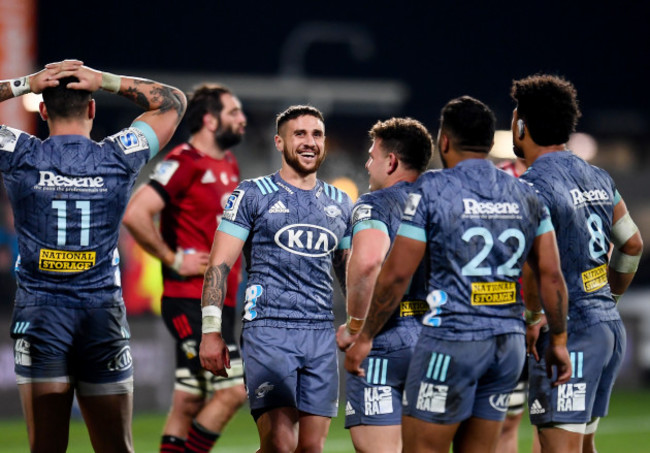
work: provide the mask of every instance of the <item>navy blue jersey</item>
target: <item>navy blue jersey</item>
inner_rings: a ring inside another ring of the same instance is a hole
[[[244,319],[249,324],[292,327],[315,321],[325,321],[331,324],[334,318],[332,309],[333,281],[331,274],[332,255],[334,251],[344,247],[346,241],[342,241],[350,215],[351,201],[347,194],[319,180],[313,190],[304,190],[294,187],[282,179],[277,172],[269,176],[243,181],[229,198],[218,230],[246,241],[243,250],[249,274]]]
[[[569,151],[557,151],[540,156],[520,178],[531,183],[549,209],[554,227],[558,234],[557,238],[563,273],[567,284],[569,296],[569,330],[586,327],[598,322],[619,319],[619,314],[612,299],[607,277],[607,267],[614,206],[621,200],[612,179],[606,171],[589,164]]]
[[[357,232],[370,228],[385,232],[389,237],[392,244],[401,223],[403,209],[408,198],[408,194],[412,188],[412,184],[407,182],[401,182],[392,186],[362,195],[355,203],[347,236],[353,237]],[[380,348],[394,348],[405,345],[412,346],[411,340],[417,340],[419,322],[426,311],[426,264],[424,260],[418,267],[405,294],[398,308],[373,341],[373,349]],[[395,332],[392,328],[399,328]]]
[[[68,306],[109,306],[122,304],[117,244],[120,224],[136,176],[150,156],[149,142],[144,133],[137,127],[128,128],[98,143],[79,135],[65,135],[53,136],[43,141],[38,138],[3,125],[0,129],[0,168],[13,209],[20,254],[17,264],[17,283],[16,306],[46,304]]]
[[[489,161],[482,159],[469,159],[461,162],[452,169],[425,172],[417,181],[405,207],[403,218],[398,234],[427,243],[428,277],[428,292],[427,299],[430,309],[423,319],[427,335],[450,340],[481,340],[504,333],[524,333],[523,306],[518,285],[521,269],[536,236],[552,230],[548,212],[530,186],[498,169]]]

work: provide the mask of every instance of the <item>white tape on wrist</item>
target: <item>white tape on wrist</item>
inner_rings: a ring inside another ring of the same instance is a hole
[[[615,248],[612,253],[611,259],[609,265],[611,269],[621,273],[634,273],[637,271],[639,263],[641,258],[641,254],[634,256],[628,255],[622,252]]]
[[[102,77],[101,88],[107,91],[114,93],[118,93],[120,89],[121,85],[121,77],[117,75],[110,73],[106,72],[102,72]]]
[[[525,321],[528,326],[533,326],[541,322],[543,313],[544,313],[543,310],[539,311],[533,311],[526,308],[524,314]]]
[[[179,273],[181,267],[183,262],[184,257],[184,253],[182,249],[178,249],[176,253],[174,259],[174,260],[170,267],[172,269],[176,272]]]
[[[222,311],[220,308],[213,305],[202,307],[202,333],[206,333],[221,332],[222,318]]]
[[[16,79],[10,81],[10,85],[12,93],[13,93],[14,97],[18,97],[31,92],[31,90],[28,75],[20,78]]]

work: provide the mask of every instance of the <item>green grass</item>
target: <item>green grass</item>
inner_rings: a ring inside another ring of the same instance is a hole
[[[599,453],[644,453],[650,451],[650,390],[635,392],[617,390],[612,398],[609,416],[601,420],[596,439]],[[254,452],[258,445],[257,430],[247,410],[242,409],[229,424],[214,450],[233,453],[247,453]],[[137,453],[157,453],[160,433],[165,414],[137,414],[134,418],[133,427],[135,448]],[[26,430],[22,419],[0,420],[0,453],[28,453]],[[325,449],[326,452],[353,452],[348,431],[343,428],[343,416],[341,415],[333,420]],[[87,453],[92,451],[84,424],[79,419],[71,423],[69,453]],[[520,452],[529,452],[532,438],[531,427],[525,417],[520,430]]]

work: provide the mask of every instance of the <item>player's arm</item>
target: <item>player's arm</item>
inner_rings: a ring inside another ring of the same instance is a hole
[[[162,264],[172,269],[182,276],[204,275],[208,258],[207,252],[199,252],[191,254],[185,254],[181,249],[174,251],[166,244],[154,222],[155,217],[165,208],[165,201],[155,189],[146,183],[134,194],[126,208],[123,223],[139,245],[147,252],[160,260]]]
[[[537,284],[540,298],[534,297],[535,292],[524,293],[524,297],[527,310],[526,321],[529,326],[535,324],[536,320],[529,312],[536,312],[541,316],[539,304],[543,307],[550,331],[550,342],[546,355],[547,376],[551,379],[553,366],[557,368],[557,378],[552,385],[557,385],[567,382],[571,376],[571,363],[567,348],[567,330],[568,294],[566,284],[562,273],[560,259],[554,230],[551,229],[536,237],[527,259]],[[524,288],[529,287],[530,283],[524,283]],[[538,360],[537,351],[532,351],[535,355]]]
[[[426,251],[426,242],[397,234],[390,252],[379,273],[366,319],[362,330],[354,344],[346,352],[345,367],[349,372],[363,377],[366,373],[360,368],[360,364],[367,355],[372,347],[372,340],[385,324],[397,307]]]
[[[216,230],[214,240],[205,274],[201,301],[202,311],[202,338],[200,346],[200,355],[201,365],[206,369],[217,375],[227,377],[226,368],[230,368],[230,363],[228,349],[221,335],[221,315],[226,295],[227,279],[230,270],[243,250],[244,240],[221,231]]]
[[[66,72],[82,66],[83,62],[76,60],[66,60],[62,62],[50,64],[40,71],[32,74],[12,79],[0,81],[0,102],[32,92],[39,95],[46,88],[58,86],[59,82],[58,78],[64,77]]]
[[[345,350],[352,344],[362,327],[367,314],[377,277],[390,246],[390,238],[386,232],[378,229],[368,228],[357,232],[353,237],[351,249],[347,267],[346,300],[347,322],[337,331],[337,342],[340,349]]]
[[[643,242],[638,228],[632,219],[622,198],[614,207],[612,234],[612,241],[614,246],[608,269],[608,279],[612,294],[617,303],[621,296],[627,289],[634,277],[640,261],[643,249]]]
[[[136,127],[147,129],[142,123],[148,126],[152,131],[143,130],[149,141],[152,154],[163,148],[170,140],[184,114],[188,102],[183,92],[177,88],[151,80],[99,71],[82,65],[77,65],[70,69],[60,71],[57,75],[58,78],[70,76],[78,77],[79,82],[68,83],[67,87],[71,89],[87,90],[93,92],[99,89],[118,94],[128,99],[145,110],[146,112],[137,117],[133,122]],[[46,69],[52,68],[62,63],[46,64]]]

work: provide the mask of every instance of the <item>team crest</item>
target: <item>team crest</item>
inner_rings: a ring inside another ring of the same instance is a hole
[[[332,217],[336,217],[340,216],[342,212],[340,208],[338,206],[334,205],[330,205],[326,207],[325,206],[324,210],[327,216]]]

